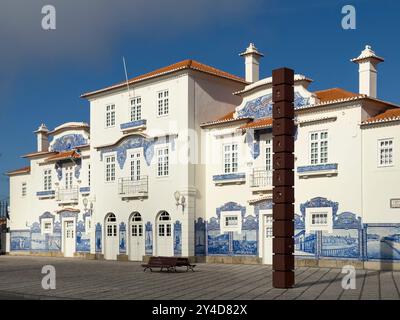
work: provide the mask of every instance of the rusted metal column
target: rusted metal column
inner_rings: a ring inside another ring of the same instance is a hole
[[[278,288],[289,288],[293,287],[295,282],[294,269],[294,173],[294,89],[294,71],[287,68],[280,68],[273,71],[272,75],[273,103],[273,210],[273,287]]]

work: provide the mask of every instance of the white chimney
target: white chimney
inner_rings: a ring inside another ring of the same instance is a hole
[[[245,60],[245,79],[246,81],[251,83],[255,82],[259,80],[259,61],[262,56],[263,58],[263,54],[259,52],[253,43],[250,43],[248,47],[245,52],[241,53],[240,56],[244,56]]]
[[[376,55],[368,44],[365,48],[357,58],[351,59],[351,61],[359,65],[359,93],[367,95],[373,98],[377,98],[377,65],[385,60],[383,58]]]
[[[37,135],[37,151],[40,152],[47,151],[49,150],[49,146],[48,133],[49,131],[45,124],[42,123],[39,127],[34,133],[38,134]]]

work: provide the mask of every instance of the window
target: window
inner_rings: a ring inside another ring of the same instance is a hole
[[[142,220],[140,213],[137,212],[135,213],[134,214],[131,221],[134,222],[141,222]]]
[[[136,237],[140,237],[143,236],[143,228],[142,224],[134,224],[131,226],[131,230],[132,236]]]
[[[312,132],[310,135],[310,160],[311,164],[321,164],[328,163],[328,132],[326,131],[321,131],[319,132]]]
[[[136,97],[132,99],[131,100],[131,121],[141,120],[141,97]]]
[[[44,169],[44,177],[43,181],[44,185],[43,184],[44,190],[44,191],[48,191],[52,190],[52,180],[51,171],[50,169],[46,169],[45,171]]]
[[[53,231],[53,220],[51,219],[46,218],[41,221],[42,234],[51,234]]]
[[[168,115],[169,111],[169,92],[168,90],[164,90],[159,92],[158,93],[158,97],[157,101],[158,109],[158,116],[161,116]]]
[[[235,144],[224,145],[223,147],[224,167],[224,173],[234,173],[238,171],[238,146],[235,142]]]
[[[107,224],[107,236],[112,237],[118,236],[117,235],[117,229],[116,216],[112,213],[108,215],[106,220]]]
[[[26,182],[22,182],[21,189],[21,193],[22,197],[25,197],[27,194],[27,184]]]
[[[312,226],[313,225],[327,225],[328,223],[328,214],[326,213],[313,213],[311,219]]]
[[[89,188],[91,184],[91,167],[89,163],[88,165],[88,184]]]
[[[225,219],[225,226],[237,226],[238,224],[238,217],[236,216],[226,216]]]
[[[72,188],[73,180],[73,168],[71,167],[67,167],[65,171],[65,187],[66,189],[70,189]]]
[[[105,166],[106,164],[105,173],[105,178],[106,182],[110,182],[115,181],[115,156],[107,156],[105,159]]]
[[[378,141],[378,155],[379,159],[378,160],[378,165],[381,166],[392,166],[394,161],[393,156],[393,139],[383,139]]]
[[[272,146],[271,139],[267,139],[269,140],[266,140],[265,159],[266,159],[265,166],[266,171],[271,171],[272,169]]]
[[[141,154],[139,153],[133,153],[135,154],[131,154],[131,168],[130,166],[131,175],[130,173],[131,179],[132,181],[136,180],[140,180],[141,164]]]
[[[86,217],[85,222],[85,231],[87,232],[91,230],[91,217]]]
[[[106,127],[110,127],[115,126],[115,105],[113,104],[106,106]]]
[[[160,223],[158,225],[158,235],[161,236],[171,236],[171,224],[165,222],[170,221],[170,216],[168,212],[164,211],[160,214],[158,221],[159,219]]]
[[[162,149],[158,149],[157,152],[157,161],[158,165],[157,176],[161,177],[162,176],[168,176],[169,174],[169,150],[168,148],[164,148]]]
[[[268,238],[272,238],[273,236],[273,228],[271,227],[266,227],[265,230],[265,237]]]

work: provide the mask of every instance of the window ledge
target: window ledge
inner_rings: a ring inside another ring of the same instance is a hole
[[[245,173],[232,173],[230,174],[225,174],[215,175],[213,176],[213,180],[216,185],[231,184],[240,184],[245,183],[246,177]]]
[[[79,189],[80,193],[85,194],[90,194],[90,187],[82,187]]]
[[[299,176],[299,178],[307,178],[313,176],[323,176],[328,177],[333,176],[338,174],[338,164],[336,163],[332,163],[328,164],[323,164],[315,165],[301,166],[297,167],[297,172]]]
[[[50,190],[48,191],[40,191],[36,193],[36,194],[39,199],[54,198],[55,196],[55,192],[54,190]]]

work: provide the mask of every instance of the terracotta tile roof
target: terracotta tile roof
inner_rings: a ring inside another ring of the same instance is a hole
[[[186,69],[196,70],[202,72],[213,75],[219,77],[225,78],[246,84],[248,83],[244,79],[234,75],[210,66],[201,63],[191,59],[187,59],[165,67],[161,68],[139,76],[129,79],[128,82],[130,84],[163,75]],[[82,94],[81,97],[84,98],[100,93],[110,90],[120,88],[126,85],[126,80],[118,83],[111,86],[105,87],[105,88]]]
[[[60,152],[46,159],[45,161],[53,161],[67,159],[76,159],[80,158],[80,154],[78,153],[74,150],[70,151]]]
[[[26,166],[26,167],[21,168],[11,171],[7,172],[6,175],[13,175],[26,173],[30,173],[31,168],[30,166]]]
[[[393,109],[389,109],[382,113],[368,119],[363,122],[362,124],[369,124],[394,121],[399,121],[400,119],[400,108],[395,108]]]
[[[254,121],[241,126],[239,129],[244,129],[259,128],[272,126],[272,118],[261,118],[263,119],[258,119]]]
[[[24,158],[28,158],[31,157],[45,155],[54,154],[57,152],[51,151],[38,151],[40,152],[35,152],[29,153],[25,155],[21,156]]]
[[[352,97],[356,97],[360,95],[340,88],[331,88],[329,89],[317,91],[314,92],[320,100],[321,104],[323,102],[348,98]]]

